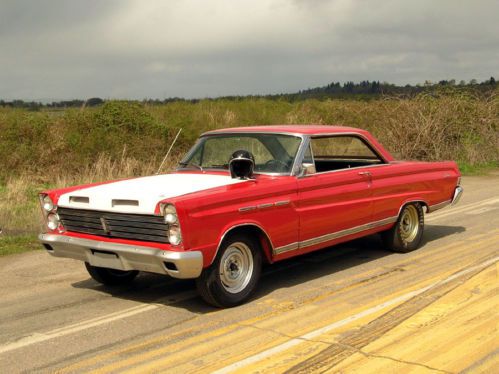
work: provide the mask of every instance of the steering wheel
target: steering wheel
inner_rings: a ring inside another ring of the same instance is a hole
[[[268,160],[264,165],[265,169],[267,169],[267,168],[273,171],[278,172],[286,171],[286,170],[288,167],[288,165],[284,162],[280,160],[274,159],[270,160]]]

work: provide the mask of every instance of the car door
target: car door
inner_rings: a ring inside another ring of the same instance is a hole
[[[327,245],[327,242],[358,232],[358,228],[369,224],[372,218],[372,196],[370,174],[366,169],[365,165],[358,166],[359,162],[349,161],[346,146],[354,140],[350,137],[329,136],[325,137],[311,138],[309,148],[305,153],[304,162],[307,166],[312,162],[315,167],[309,168],[309,173],[298,178],[298,210],[300,226],[299,231],[299,248],[304,252]]]

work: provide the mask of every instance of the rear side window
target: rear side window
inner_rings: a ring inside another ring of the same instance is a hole
[[[318,172],[324,172],[359,167],[375,165],[384,163],[380,156],[360,137],[352,136],[330,136],[328,137],[319,137],[311,139],[311,148],[316,170]]]
[[[312,146],[312,150],[315,158],[351,159],[361,159],[376,160],[380,158],[370,149],[370,147],[359,138],[351,136],[337,136],[335,137],[313,138],[311,142]]]

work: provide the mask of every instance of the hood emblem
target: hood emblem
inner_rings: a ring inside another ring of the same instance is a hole
[[[100,221],[102,225],[102,227],[106,234],[108,235],[112,232],[111,231],[109,227],[107,222],[103,216],[102,218],[101,216]]]

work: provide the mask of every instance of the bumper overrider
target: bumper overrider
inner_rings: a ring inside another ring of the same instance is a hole
[[[50,254],[56,257],[70,258],[87,262],[93,266],[122,270],[137,270],[168,275],[175,278],[185,279],[196,278],[200,276],[203,266],[203,254],[199,251],[191,251],[179,252],[164,250],[148,247],[123,244],[78,238],[54,234],[40,234],[39,239]]]
[[[458,203],[462,195],[464,190],[463,189],[461,186],[457,186],[455,189],[453,197],[451,201],[451,205],[454,205]]]

